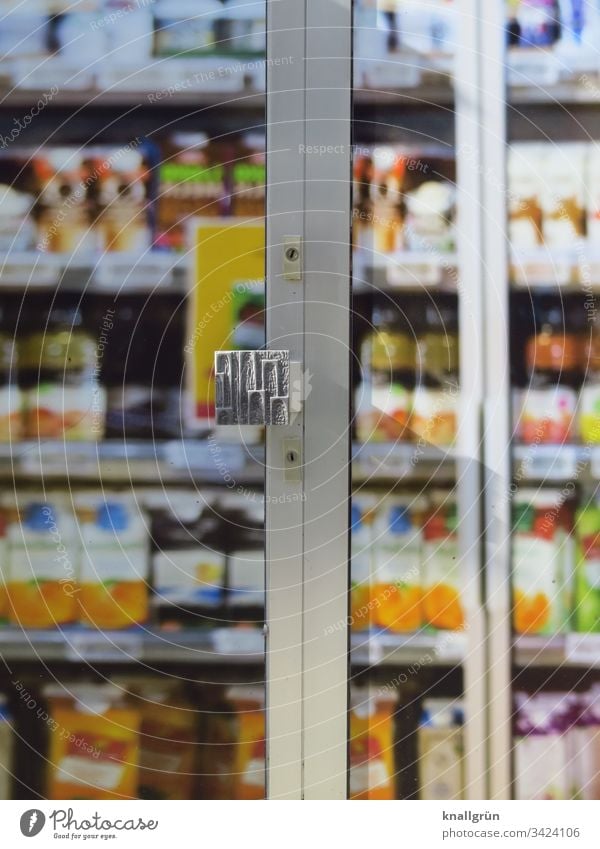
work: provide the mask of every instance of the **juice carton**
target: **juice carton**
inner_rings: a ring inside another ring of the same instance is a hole
[[[50,729],[46,796],[50,799],[114,799],[137,798],[138,777],[140,716],[138,711],[124,705],[120,691],[110,684],[96,685],[73,685],[69,691],[53,684],[43,691],[48,698],[50,719],[49,724]]]
[[[82,496],[77,503],[80,519],[80,531],[83,544],[80,591],[78,595],[80,621],[100,629],[125,628],[146,621],[149,611],[149,574],[148,531],[144,517],[132,498],[112,495],[105,498],[97,496]]]
[[[431,698],[424,701],[418,733],[419,798],[427,800],[463,800],[465,787],[463,748],[463,705],[458,700]]]
[[[554,494],[544,495],[522,490],[518,495],[514,505],[513,556],[513,620],[516,633],[546,634],[556,633],[564,626],[563,593],[564,584],[560,529],[558,521],[559,510],[552,507]]]
[[[373,617],[376,625],[393,633],[419,630],[423,622],[421,567],[421,530],[414,518],[415,505],[408,499],[390,498],[385,500],[379,507],[374,525],[374,537],[373,548],[374,570],[372,591]]]
[[[249,686],[230,687],[228,697],[236,714],[236,730],[233,763],[233,796],[239,800],[256,800],[265,798],[265,727],[264,692],[261,688]]]
[[[523,693],[516,693],[517,711],[516,715],[515,770],[516,798],[520,800],[557,799],[568,799],[571,792],[570,784],[569,749],[567,730],[571,722],[569,715],[571,706],[564,693],[539,693],[531,698]]]
[[[582,632],[600,632],[600,508],[596,503],[591,503],[578,510],[576,516],[577,560],[576,566],[574,619],[576,630]]]
[[[456,530],[456,505],[447,494],[441,494],[434,498],[433,508],[425,520],[423,531],[423,608],[425,622],[431,627],[446,630],[461,630],[464,626],[464,611],[461,598],[462,586]]]
[[[394,718],[395,697],[393,693],[389,694],[374,693],[371,688],[357,688],[351,691],[350,736],[350,798],[354,800],[391,800],[395,798]]]
[[[54,496],[48,502],[41,498],[14,504],[10,513],[7,531],[8,553],[8,585],[9,615],[11,622],[27,628],[45,628],[74,622],[76,615],[76,601],[80,553],[76,540],[74,520]]]
[[[194,798],[195,765],[197,732],[197,711],[185,700],[177,684],[156,678],[143,679],[131,679],[124,683],[124,689],[132,691],[130,701],[141,717],[139,776],[139,798],[176,800]]]
[[[571,798],[590,800],[600,799],[600,688],[595,684],[590,691],[578,696],[578,708],[576,720],[569,733],[569,762],[572,768],[571,789]]]
[[[372,579],[372,536],[373,502],[367,499],[353,497],[351,511],[351,613],[350,622],[352,631],[365,631],[373,624],[373,614],[371,601]]]

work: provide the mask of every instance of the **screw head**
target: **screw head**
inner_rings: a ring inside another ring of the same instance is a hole
[[[294,247],[288,247],[285,253],[286,259],[290,262],[296,262],[299,258],[299,250]]]

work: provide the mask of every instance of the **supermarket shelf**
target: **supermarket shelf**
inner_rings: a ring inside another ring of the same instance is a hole
[[[528,481],[540,481],[549,482],[571,480],[600,480],[600,446],[562,445],[530,444],[532,445],[515,445],[512,452],[513,460],[513,475],[515,480],[519,482]]]
[[[512,249],[510,261],[510,279],[515,290],[532,289],[546,290],[558,288],[562,290],[586,292],[593,290],[600,292],[600,253],[593,246],[580,243],[568,249],[546,248],[542,247],[532,250]]]
[[[588,634],[571,633],[549,636],[527,635],[518,636],[515,640],[514,653],[515,665],[523,667],[567,667],[596,669],[600,668],[600,634]]]
[[[406,251],[390,255],[378,254],[373,250],[362,248],[355,251],[353,257],[353,289],[356,295],[364,292],[388,290],[415,292],[431,289],[453,292],[458,291],[458,258],[454,252],[443,252],[434,250],[415,252]]]
[[[453,448],[438,448],[434,446],[397,442],[395,443],[384,443],[356,444],[353,449],[353,479],[355,483],[371,483],[410,480],[454,479],[456,458]]]
[[[148,250],[144,255],[114,254],[85,255],[30,252],[11,252],[0,256],[0,290],[15,289],[42,289],[59,287],[64,291],[88,291],[114,293],[122,291],[147,292],[153,291],[184,292],[187,284],[188,257]]]
[[[234,628],[169,630],[140,628],[135,630],[106,632],[72,626],[61,630],[24,630],[14,627],[0,628],[0,655],[5,661],[22,662],[41,660],[46,662],[105,663],[124,664],[134,662],[159,663],[164,662],[202,665],[227,664],[262,664],[264,660],[264,637],[262,629]],[[356,633],[352,638],[351,661],[355,666],[453,666],[462,662],[466,648],[466,635],[448,632],[433,634],[382,635],[364,636]]]
[[[223,483],[223,471],[227,472],[238,483],[261,486],[264,478],[264,451],[262,446],[239,445],[192,439],[166,441],[118,440],[95,443],[61,442],[31,442],[0,443],[0,478],[17,478],[21,480],[55,479],[84,480],[101,478],[104,482],[169,483],[202,482],[208,484]]]

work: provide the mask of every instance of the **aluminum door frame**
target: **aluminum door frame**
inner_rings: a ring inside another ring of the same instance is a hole
[[[348,788],[348,693],[349,671],[348,633],[350,452],[351,160],[352,0],[267,0],[267,347],[287,350],[303,372],[303,409],[289,426],[267,428],[265,481],[266,503],[266,710],[267,794],[269,799],[344,799]],[[284,276],[284,250],[287,236],[301,239],[302,281],[293,281]]]

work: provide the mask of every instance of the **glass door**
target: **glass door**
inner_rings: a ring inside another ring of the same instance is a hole
[[[479,32],[477,4],[455,0],[358,0],[355,4],[353,141],[353,463],[351,605],[350,622],[352,653],[350,729],[350,797],[358,799],[473,799],[486,797],[486,702],[485,631],[480,564],[480,417],[483,400],[482,269],[478,68]]]
[[[0,464],[3,483],[0,560],[1,576],[0,797],[22,799],[259,799],[265,796],[264,557],[264,434],[261,426],[248,426],[232,440],[231,429],[216,427],[212,378],[214,351],[264,348],[266,2],[87,0],[75,3],[28,0],[20,5],[3,1],[0,122],[1,312]]]

